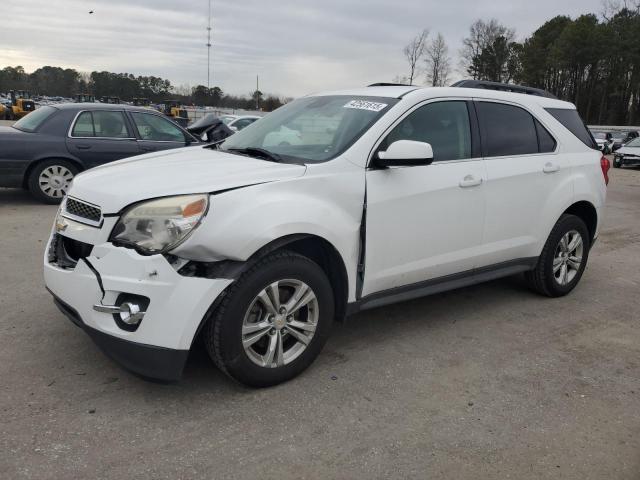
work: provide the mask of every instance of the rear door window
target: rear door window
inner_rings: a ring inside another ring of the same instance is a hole
[[[132,138],[128,131],[124,115],[122,111],[92,111],[95,135],[96,137],[109,138]]]
[[[511,156],[533,154],[539,153],[538,137],[533,116],[525,110],[516,106],[490,102],[476,102],[482,136],[484,157]]]
[[[123,112],[119,111],[86,111],[79,114],[72,130],[72,137],[78,137],[115,138],[131,138],[132,136],[128,129]]]
[[[74,126],[72,132],[72,137],[94,137],[93,121],[91,112],[85,111],[80,114],[77,118]]]
[[[587,146],[597,150],[597,146],[593,137],[576,110],[574,109],[568,109],[548,108],[545,110],[549,113]]]

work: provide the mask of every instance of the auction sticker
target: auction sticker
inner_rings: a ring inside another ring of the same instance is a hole
[[[364,110],[379,112],[388,106],[384,103],[379,103],[362,100],[353,100],[344,105],[344,108],[348,108]]]

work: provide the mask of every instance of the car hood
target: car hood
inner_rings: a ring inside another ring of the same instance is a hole
[[[69,195],[100,206],[103,213],[110,214],[116,213],[131,204],[148,199],[173,195],[212,192],[256,184],[295,178],[303,175],[306,170],[305,165],[276,163],[201,147],[188,147],[164,152],[143,155],[115,162],[86,171],[75,178]]]
[[[640,147],[630,147],[626,146],[621,148],[616,151],[617,154],[626,155],[633,155],[640,156]]]

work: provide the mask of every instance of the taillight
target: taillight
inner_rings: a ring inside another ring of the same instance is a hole
[[[600,161],[601,167],[605,182],[607,186],[609,182],[608,172],[610,168],[610,163],[608,159],[604,156],[602,156]]]

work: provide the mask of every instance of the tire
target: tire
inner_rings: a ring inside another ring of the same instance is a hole
[[[70,186],[71,182],[79,170],[75,165],[68,161],[53,159],[44,161],[36,165],[30,172],[27,182],[29,191],[35,198],[41,202],[49,204],[55,204],[60,203]],[[49,183],[45,183],[47,178]]]
[[[334,300],[332,288],[323,270],[312,260],[290,251],[281,251],[269,255],[259,261],[243,274],[223,295],[204,328],[202,333],[207,350],[217,367],[236,381],[252,387],[268,387],[287,381],[304,371],[317,357],[324,345],[330,332],[334,316]],[[293,294],[300,294],[300,301],[315,297],[297,310],[291,309],[293,317],[281,312],[277,305],[272,309],[267,308],[267,303],[275,304],[271,301],[276,290],[282,306],[293,300]],[[245,348],[243,341],[248,342],[256,338],[260,339]],[[270,348],[273,344],[274,353],[270,355]],[[270,288],[277,282],[277,288]],[[262,300],[267,295],[267,302]],[[272,315],[275,310],[279,315]],[[310,331],[315,324],[314,332]]]
[[[563,296],[571,292],[579,282],[587,263],[590,246],[590,238],[588,230],[583,220],[574,215],[564,214],[554,226],[545,244],[536,266],[533,270],[525,273],[525,277],[532,290],[549,297],[558,297]],[[580,248],[573,247],[576,234],[580,236],[580,240],[576,242],[576,246],[581,241]],[[568,240],[567,250],[563,246],[563,239]],[[579,264],[576,269],[576,258],[580,258]]]

